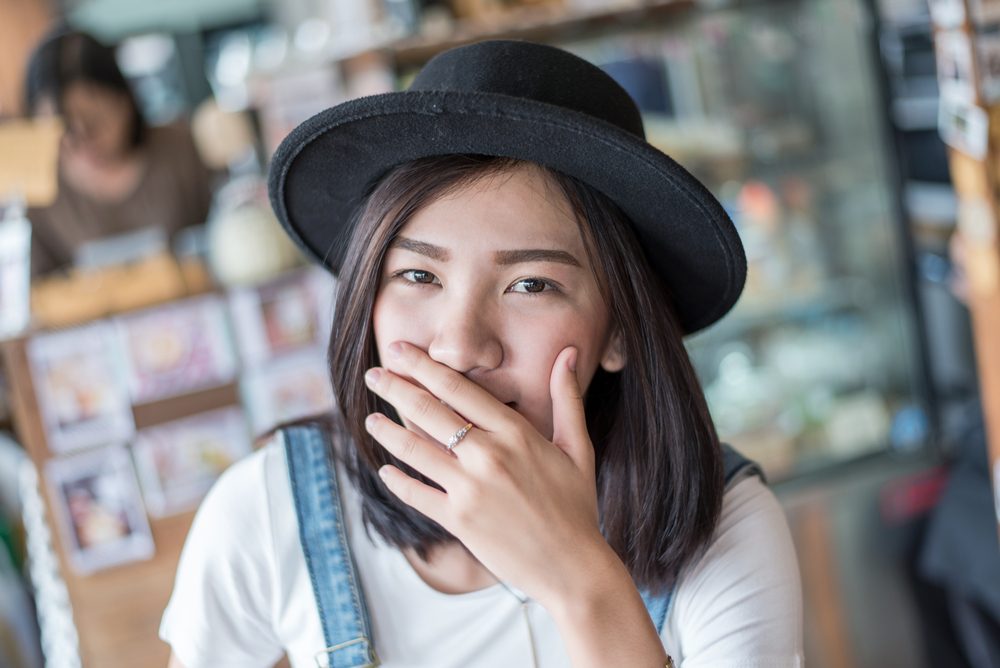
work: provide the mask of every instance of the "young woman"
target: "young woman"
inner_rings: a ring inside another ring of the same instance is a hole
[[[57,199],[48,206],[28,211],[32,226],[32,273],[39,274],[71,265],[82,244],[106,237],[157,226],[169,236],[186,226],[205,222],[212,197],[210,174],[197,152],[191,133],[184,123],[149,128],[128,83],[117,65],[115,50],[84,33],[56,28],[39,43],[32,55],[26,72],[26,99],[29,113],[35,116],[59,114],[67,128],[60,146]]]
[[[599,69],[559,49],[529,43],[496,41],[455,49],[432,59],[408,91],[347,102],[308,121],[287,138],[272,162],[271,202],[292,237],[339,276],[337,314],[330,342],[330,369],[339,409],[329,420],[280,429],[271,443],[227,472],[202,504],[186,544],[161,630],[176,666],[268,666],[284,654],[297,666],[665,666],[801,666],[801,596],[795,557],[781,509],[748,462],[720,446],[681,338],[725,315],[742,290],[746,264],[733,226],[713,197],[697,181],[644,140],[638,111],[626,93]]]

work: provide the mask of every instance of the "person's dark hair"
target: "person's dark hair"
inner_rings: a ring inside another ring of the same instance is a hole
[[[639,586],[657,590],[669,585],[683,566],[709,542],[720,514],[723,490],[721,451],[704,397],[682,341],[682,334],[665,288],[648,263],[623,212],[605,196],[570,176],[546,170],[576,212],[586,247],[626,355],[626,368],[615,374],[598,369],[586,394],[586,414],[596,455],[598,498],[603,533]],[[370,367],[380,365],[371,320],[385,255],[393,239],[416,212],[438,198],[481,179],[525,164],[515,160],[478,156],[444,156],[417,160],[393,169],[379,182],[355,216],[355,225],[339,275],[338,294],[329,352],[331,379],[350,445],[336,450],[361,493],[365,526],[399,548],[412,548],[424,559],[433,547],[454,539],[445,529],[396,499],[377,477],[376,470],[388,462],[429,483],[373,441],[364,428],[364,418],[376,410],[399,420],[393,408],[366,388],[362,375]]]
[[[114,48],[103,44],[88,34],[61,27],[57,27],[43,38],[35,48],[28,62],[25,80],[25,102],[29,115],[35,115],[42,101],[50,99],[60,114],[64,113],[63,99],[66,89],[75,82],[100,86],[110,91],[124,95],[127,99],[131,108],[131,124],[130,143],[133,148],[139,146],[145,138],[147,126],[132,90],[118,66]]]

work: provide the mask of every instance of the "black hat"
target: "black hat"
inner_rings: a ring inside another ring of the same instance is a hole
[[[652,267],[666,282],[685,333],[691,333],[714,323],[734,305],[745,283],[746,259],[733,224],[713,194],[672,159],[646,142],[638,108],[627,92],[597,66],[558,48],[521,41],[486,41],[445,51],[428,62],[407,90],[351,100],[321,112],[293,130],[274,153],[269,179],[270,199],[276,215],[292,238],[312,257],[336,274],[346,251],[351,214],[390,168],[418,158],[451,154],[474,154],[509,157],[531,161],[581,180],[609,197],[629,216]]]

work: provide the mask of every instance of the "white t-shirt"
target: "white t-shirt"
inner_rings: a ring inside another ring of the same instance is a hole
[[[182,553],[171,598],[158,631],[186,668],[270,667],[286,652],[293,668],[316,668],[315,656],[325,643],[301,545],[283,446],[276,440],[228,469],[201,504]],[[738,482],[727,491],[716,536],[707,553],[680,576],[662,634],[666,651],[684,668],[781,668],[802,666],[802,601],[797,561],[783,512],[771,492],[754,476]],[[544,608],[530,601],[524,607],[511,591],[499,585],[466,594],[450,595],[435,591],[420,578],[400,551],[364,531],[359,497],[346,476],[339,473],[348,535],[373,625],[376,651],[385,668],[530,667],[534,650],[538,668],[570,667],[556,624]]]

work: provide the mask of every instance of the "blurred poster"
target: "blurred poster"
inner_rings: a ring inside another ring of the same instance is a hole
[[[928,2],[932,21],[938,28],[945,29],[958,27],[964,23],[965,19],[965,7],[964,0],[929,0]]]
[[[996,32],[977,34],[976,45],[978,55],[980,90],[985,104],[992,104],[1000,101],[1000,33]]]
[[[976,159],[982,159],[986,154],[988,135],[988,116],[984,109],[967,102],[942,95],[939,104],[939,133],[946,144]]]
[[[27,343],[27,355],[50,451],[57,452],[127,440],[135,430],[126,387],[121,378],[120,360],[114,348],[114,328],[107,323],[102,322],[83,327],[37,336]]]
[[[970,38],[965,32],[958,30],[951,30],[938,33],[935,38],[935,44],[938,79],[941,99],[946,98],[972,103],[975,99],[975,81],[973,73],[973,53]]]
[[[80,574],[87,574],[103,568],[152,557],[154,550],[152,535],[143,507],[134,471],[124,446],[110,446],[65,458],[53,459],[46,463],[46,475],[52,499],[52,504],[70,563]]]
[[[152,517],[161,517],[194,508],[222,472],[234,462],[251,452],[251,437],[242,410],[236,407],[203,413],[140,431],[133,446],[133,454],[147,507]]]
[[[258,434],[270,429],[282,422],[330,411],[333,407],[334,402],[324,350],[316,348],[278,359],[264,366],[249,370],[244,374],[241,388],[247,412],[250,417],[254,431]]]
[[[120,335],[126,355],[128,383],[134,403],[144,403],[231,382],[237,373],[237,360],[230,342],[228,326],[222,302],[213,296],[188,300],[154,308],[136,315],[125,316],[117,320]]]
[[[230,292],[230,307],[242,359],[245,365],[252,367],[289,352],[324,344],[328,338],[332,321],[333,279],[324,271],[310,267],[257,287],[236,289]]]

